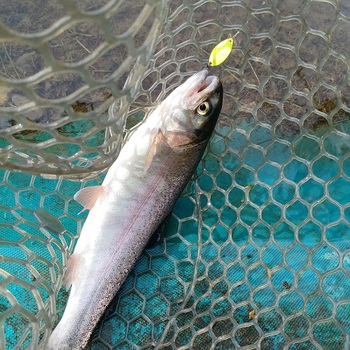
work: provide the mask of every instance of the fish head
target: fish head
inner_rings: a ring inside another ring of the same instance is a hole
[[[163,106],[166,110],[162,112],[168,116],[164,121],[162,128],[165,135],[171,133],[181,134],[180,140],[184,140],[187,144],[200,142],[209,138],[215,126],[221,110],[223,98],[223,90],[222,85],[218,77],[209,75],[207,68],[192,76],[180,86],[173,91],[164,101]]]

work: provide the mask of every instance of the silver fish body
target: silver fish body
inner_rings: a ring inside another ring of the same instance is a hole
[[[83,204],[86,209],[91,209],[84,225],[79,239],[68,266],[66,283],[67,287],[72,286],[66,308],[62,318],[49,339],[46,350],[73,350],[84,349],[97,322],[131,270],[152,234],[170,212],[174,203],[193,174],[202,156],[221,110],[223,92],[221,84],[217,77],[208,75],[208,71],[204,70],[195,74],[170,94],[147,118],[133,133],[122,149],[118,158],[109,170],[101,186],[83,189],[76,194],[75,198]]]

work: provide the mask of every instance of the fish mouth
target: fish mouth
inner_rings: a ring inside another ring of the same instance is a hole
[[[214,76],[207,76],[203,82],[200,85],[197,92],[199,94],[205,94],[209,92],[215,91],[219,84],[219,80],[218,77]]]
[[[218,88],[221,84],[218,77],[214,76],[209,76],[208,68],[203,70],[195,74],[187,80],[184,84],[185,89],[184,93],[183,102],[183,106],[187,109],[194,109],[200,104],[204,101],[208,99]]]

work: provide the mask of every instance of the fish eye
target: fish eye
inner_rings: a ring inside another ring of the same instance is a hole
[[[198,114],[203,116],[207,114],[211,110],[210,105],[208,101],[204,101],[204,102],[200,104],[197,108],[197,112]]]

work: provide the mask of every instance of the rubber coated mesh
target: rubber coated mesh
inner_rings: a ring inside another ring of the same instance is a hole
[[[0,17],[0,84],[0,111],[1,115],[0,130],[0,164],[3,168],[23,170],[28,170],[32,173],[85,177],[105,169],[116,159],[120,148],[127,108],[138,90],[141,76],[145,70],[154,47],[160,27],[163,10],[162,1],[136,1],[132,3],[120,0],[102,1],[66,1],[62,2],[39,0],[22,2],[17,0],[2,6]],[[118,97],[118,120],[108,112],[108,107]]]
[[[145,72],[138,76],[139,83],[125,104],[128,111],[127,130],[144,117],[145,109],[159,102],[188,76],[205,66],[211,48],[221,40],[233,35],[235,42],[234,51],[224,64],[212,71],[220,75],[225,91],[223,111],[205,157],[198,168],[194,178],[175,205],[171,219],[161,240],[150,243],[97,327],[92,340],[92,349],[267,349],[348,349],[350,345],[350,90],[349,68],[350,48],[350,5],[348,1],[275,0],[259,1],[172,1],[167,2],[167,18],[158,20],[164,24]],[[35,348],[40,340],[44,343],[55,322],[56,311],[61,316],[67,296],[64,288],[59,292],[67,257],[82,226],[84,215],[78,215],[81,208],[71,197],[83,186],[99,184],[101,177],[82,183],[60,179],[48,179],[7,170],[0,173],[1,258],[0,262],[1,314],[0,349]],[[117,99],[107,114],[113,119],[123,120],[118,111],[123,100]],[[19,142],[11,128],[11,140],[3,151],[10,151]],[[83,177],[87,163],[67,169]],[[99,154],[89,163],[90,169],[102,169]],[[62,164],[72,164],[68,158],[52,161],[61,169]],[[34,95],[32,86],[28,86],[27,99]],[[81,42],[85,30],[73,37]],[[87,118],[81,117],[98,123],[99,117]],[[110,140],[118,141],[116,134],[110,134]],[[46,170],[35,162],[35,169]],[[110,162],[113,156],[103,153]],[[99,67],[110,71],[114,68]]]

